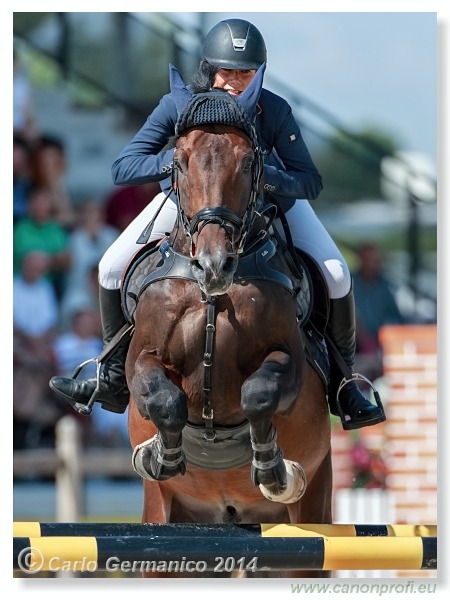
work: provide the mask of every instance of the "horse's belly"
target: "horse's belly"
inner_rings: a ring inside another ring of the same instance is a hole
[[[222,471],[209,471],[190,466],[184,476],[161,484],[161,489],[168,487],[172,496],[171,511],[171,520],[177,522],[243,523],[260,522],[282,522],[288,518],[286,505],[274,503],[263,498],[258,487],[253,485],[250,478],[250,465],[237,469]]]

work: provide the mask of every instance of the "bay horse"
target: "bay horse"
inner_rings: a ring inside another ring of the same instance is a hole
[[[236,99],[219,90],[193,95],[184,84],[179,72],[171,65],[170,82],[179,115],[174,138],[173,188],[178,198],[178,216],[174,229],[149,259],[145,281],[141,285],[133,318],[135,327],[125,366],[130,393],[129,430],[134,468],[143,478],[144,492],[143,523],[331,523],[332,484],[329,411],[323,382],[307,361],[297,317],[297,303],[287,264],[268,229],[268,217],[257,208],[263,181],[262,157],[253,122],[262,83],[263,68],[258,71],[250,86]],[[324,576],[319,570],[291,574],[311,577]]]

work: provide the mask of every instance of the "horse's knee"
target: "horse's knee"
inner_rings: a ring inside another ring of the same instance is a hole
[[[252,417],[259,418],[265,416],[272,416],[275,412],[288,410],[297,396],[302,382],[302,371],[298,369],[292,357],[288,353],[277,351],[275,356],[268,358],[257,371],[244,382],[241,391],[241,408],[250,421]]]
[[[145,418],[150,418],[158,429],[173,433],[181,432],[187,422],[188,416],[187,400],[184,392],[172,382],[162,373],[158,371],[154,373],[144,382],[140,378],[139,387],[133,389],[133,395],[137,402],[141,415]]]
[[[262,416],[273,415],[277,410],[281,396],[280,388],[276,380],[272,378],[261,377],[260,373],[255,373],[244,382],[241,389],[241,407],[243,412],[250,421]]]
[[[153,422],[158,428],[167,432],[180,432],[184,427],[187,421],[188,417],[187,401],[184,394],[180,389],[173,385],[168,388],[162,389],[156,392],[149,400],[147,407],[149,415]]]

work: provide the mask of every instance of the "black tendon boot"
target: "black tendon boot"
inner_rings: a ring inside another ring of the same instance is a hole
[[[83,414],[90,414],[92,407],[85,407],[95,392],[95,401],[100,403],[103,408],[115,413],[124,413],[129,401],[129,392],[126,381],[125,372],[125,363],[129,342],[129,335],[126,334],[112,351],[103,358],[97,389],[97,378],[95,377],[86,380],[57,376],[53,377],[49,383],[51,389],[70,403],[75,410]],[[99,296],[103,335],[103,340],[106,346],[126,323],[121,304],[121,290],[108,290],[99,286]]]
[[[340,355],[344,364],[339,366],[340,361],[335,359],[333,349],[329,347],[330,363],[330,383],[328,397],[331,413],[341,418],[343,428],[347,430],[370,426],[382,422],[386,419],[381,402],[377,393],[374,394],[378,405],[372,404],[361,392],[358,388],[355,381],[351,380],[347,383],[343,381],[344,376],[348,381],[352,376],[355,359],[356,344],[355,337],[355,317],[353,289],[343,298],[330,300],[330,314],[326,331],[328,344],[334,346]]]

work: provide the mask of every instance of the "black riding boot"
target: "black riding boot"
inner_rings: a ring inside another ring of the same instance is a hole
[[[99,386],[95,399],[105,409],[115,413],[124,413],[129,401],[129,392],[126,381],[125,372],[125,363],[129,342],[129,335],[121,340],[112,353],[103,360],[99,380]],[[49,381],[50,388],[70,403],[75,410],[84,414],[90,414],[90,410],[86,411],[84,407],[89,401],[97,388],[97,381],[95,377],[86,380],[56,376]],[[114,336],[126,323],[121,304],[121,290],[109,290],[99,286],[99,296],[103,335],[105,345],[111,341]]]
[[[347,430],[373,425],[382,422],[386,418],[381,403],[377,397],[377,405],[372,404],[369,400],[365,398],[357,386],[355,381],[351,381],[342,387],[337,400],[337,393],[344,376],[349,380],[349,373],[353,374],[356,347],[355,332],[356,328],[353,291],[352,290],[343,298],[330,300],[330,314],[326,332],[348,368],[348,373],[344,374],[334,357],[331,348],[329,352],[330,358],[330,383],[328,397],[331,413],[341,417],[343,428]]]

